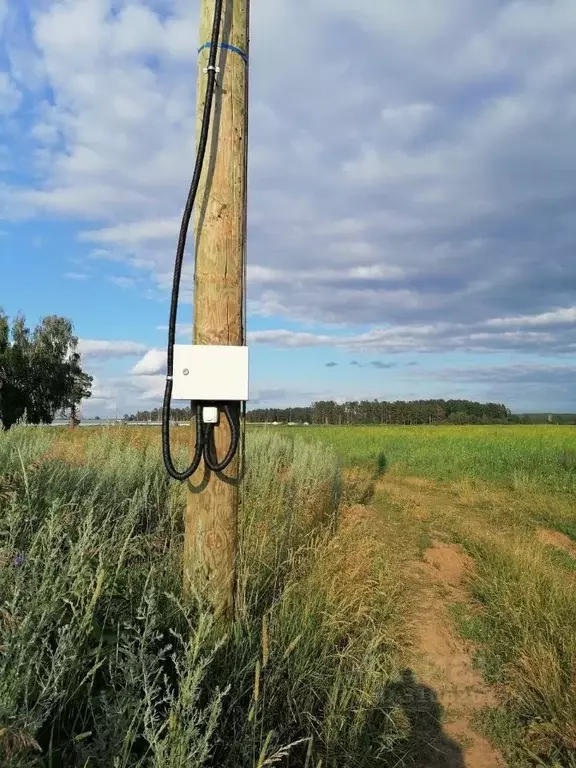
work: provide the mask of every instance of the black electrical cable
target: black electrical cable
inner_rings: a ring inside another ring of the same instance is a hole
[[[240,429],[238,416],[233,410],[231,404],[224,404],[223,410],[229,425],[231,436],[229,448],[224,458],[219,462],[213,452],[214,448],[213,441],[213,425],[207,425],[207,429],[205,433],[204,449],[203,450],[205,463],[208,468],[214,472],[221,472],[229,465],[237,450],[240,436]]]
[[[207,147],[213,99],[216,82],[216,63],[222,14],[223,0],[216,0],[212,33],[210,42],[205,101],[194,171],[183,214],[176,253],[168,330],[167,367],[166,383],[162,411],[162,451],[164,463],[168,474],[176,480],[183,481],[192,476],[198,468],[203,456],[207,468],[215,472],[221,472],[229,465],[237,450],[240,436],[240,427],[230,404],[223,404],[223,410],[230,426],[231,438],[230,447],[224,458],[220,462],[213,454],[213,424],[204,425],[202,419],[202,407],[207,404],[196,403],[192,404],[192,416],[196,421],[196,446],[190,467],[180,472],[174,467],[170,447],[170,413],[173,384],[174,350],[180,282],[188,229],[198,190]]]

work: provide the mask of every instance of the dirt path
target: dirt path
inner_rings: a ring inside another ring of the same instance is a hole
[[[414,671],[421,682],[434,690],[444,711],[443,730],[460,748],[458,759],[444,759],[439,755],[435,763],[450,768],[461,766],[468,768],[492,768],[505,765],[500,755],[490,743],[472,728],[471,719],[479,709],[496,704],[496,698],[486,687],[479,673],[473,668],[472,650],[455,632],[448,605],[466,601],[462,582],[471,563],[458,546],[435,541],[424,555],[424,561],[412,564],[420,590],[414,621],[415,652]]]
[[[441,540],[450,538],[446,531],[435,529],[441,524],[435,512],[455,501],[444,490],[418,478],[395,478],[382,482],[379,489],[395,502],[399,503],[412,520],[434,522],[433,539],[425,551],[422,559],[409,562],[408,575],[414,582],[416,589],[412,627],[413,646],[411,668],[419,684],[433,692],[440,706],[441,728],[433,731],[419,765],[423,768],[492,768],[504,766],[505,762],[493,745],[476,731],[472,724],[474,715],[483,708],[497,704],[496,697],[486,685],[473,663],[474,648],[458,635],[450,611],[450,605],[467,603],[465,581],[473,566],[473,562],[458,545]]]

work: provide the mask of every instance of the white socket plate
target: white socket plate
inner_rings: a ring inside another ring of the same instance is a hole
[[[219,401],[247,401],[249,392],[249,360],[248,347],[244,346],[180,345],[174,345],[174,359],[172,399],[177,400],[190,400],[202,402]]]

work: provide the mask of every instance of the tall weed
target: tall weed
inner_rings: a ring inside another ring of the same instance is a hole
[[[402,749],[406,735],[388,714],[394,703],[381,696],[394,672],[394,641],[402,596],[385,561],[375,569],[377,546],[369,528],[349,528],[334,536],[336,514],[341,491],[338,461],[330,448],[264,434],[248,438],[240,532],[238,618],[225,636],[214,624],[201,593],[184,604],[181,594],[183,487],[167,482],[155,438],[133,440],[129,429],[66,433],[49,440],[41,430],[21,430],[0,438],[1,473],[9,470],[11,487],[2,497],[0,581],[0,763],[9,767],[88,766],[217,766],[224,768],[273,765],[345,766],[383,765]],[[349,590],[340,576],[349,568]]]

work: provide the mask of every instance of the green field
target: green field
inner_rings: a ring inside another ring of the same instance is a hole
[[[181,585],[184,489],[167,481],[162,465],[157,431],[132,427],[67,430],[20,428],[0,436],[0,765],[5,766],[166,766],[336,768],[383,766],[576,766],[576,428],[566,426],[454,427],[256,428],[249,430],[246,475],[240,519],[237,618],[227,633],[215,623],[200,587],[194,600],[184,600]],[[188,430],[177,430],[174,437],[184,444]]]
[[[454,480],[469,478],[515,486],[529,484],[535,487],[570,493],[576,491],[576,427],[522,426],[447,426],[329,427],[291,427],[279,428],[280,433],[287,436],[292,435],[312,441],[318,440],[330,443],[348,466],[372,465],[382,456],[387,466],[396,473],[424,476],[441,480]]]

